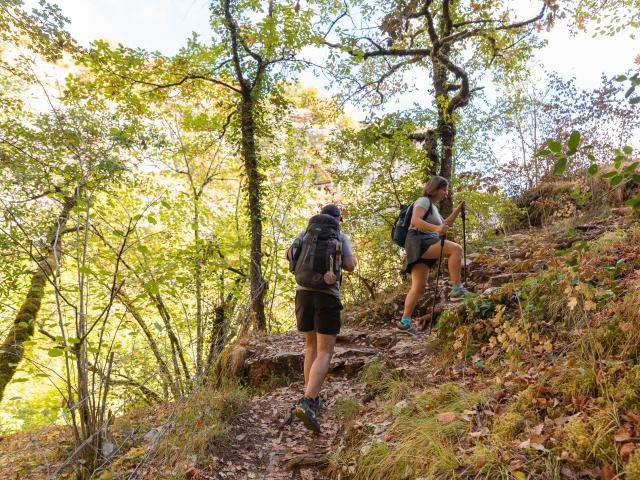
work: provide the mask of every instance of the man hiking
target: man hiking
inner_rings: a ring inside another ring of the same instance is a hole
[[[341,211],[336,205],[330,204],[322,208],[321,213],[310,218],[306,231],[300,232],[287,252],[291,270],[296,276],[296,287],[295,308],[298,330],[304,333],[306,346],[304,364],[305,395],[293,407],[293,414],[303,422],[305,427],[316,432],[321,431],[317,415],[323,403],[319,394],[325,378],[329,370],[337,335],[341,327],[340,311],[342,307],[340,296],[341,269],[351,272],[355,269],[356,263],[350,239],[340,231]]]

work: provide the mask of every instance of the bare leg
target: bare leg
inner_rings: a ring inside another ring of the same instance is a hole
[[[314,398],[319,395],[324,380],[329,370],[334,348],[336,341],[336,335],[329,335],[316,333],[317,349],[317,355],[311,366],[309,373],[309,377],[305,392],[306,398]]]
[[[414,265],[411,271],[411,287],[405,298],[403,316],[411,317],[411,316],[420,297],[424,294],[425,286],[426,286],[429,273],[429,266],[419,263]]]
[[[313,364],[316,359],[317,355],[317,343],[316,334],[315,330],[310,332],[304,332],[306,348],[305,352],[304,365],[304,383],[306,387],[309,381],[309,373]]]
[[[444,246],[443,256],[448,259],[448,268],[452,284],[457,285],[461,283],[461,272],[462,252],[462,248],[459,244],[446,240]],[[423,255],[422,258],[429,259],[438,259],[440,255],[440,243],[432,244]]]

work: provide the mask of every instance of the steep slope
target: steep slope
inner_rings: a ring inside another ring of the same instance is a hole
[[[640,349],[640,229],[636,218],[623,208],[602,219],[550,231],[538,229],[504,238],[502,242],[469,255],[468,283],[476,293],[459,303],[447,303],[447,276],[442,281],[437,325],[431,336],[407,337],[394,332],[406,289],[392,292],[376,301],[348,308],[329,377],[322,393],[328,403],[320,418],[324,430],[318,435],[310,434],[298,421],[287,422],[290,408],[302,393],[303,341],[297,332],[243,339],[228,356],[229,384],[203,387],[180,403],[135,412],[116,421],[109,441],[117,447],[111,462],[96,478],[222,479],[333,478],[599,478],[611,480],[617,474],[639,479],[640,456],[633,455],[640,429],[640,368],[636,365]],[[0,439],[2,478],[43,478],[65,458],[65,445],[50,445],[65,438],[62,428],[44,432]],[[418,306],[418,315],[429,322],[432,297],[429,289]],[[48,443],[46,452],[28,447]],[[244,378],[242,388],[232,378]]]

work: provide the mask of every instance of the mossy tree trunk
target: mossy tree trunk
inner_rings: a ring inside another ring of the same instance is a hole
[[[262,332],[266,331],[266,319],[264,305],[264,298],[266,287],[266,283],[262,273],[262,207],[261,203],[262,191],[262,180],[258,165],[258,157],[256,149],[254,109],[255,105],[250,93],[243,96],[240,109],[241,117],[242,151],[247,178],[248,208],[250,215],[250,224],[251,240],[249,276],[253,323],[256,329]]]
[[[24,354],[24,342],[28,341],[34,334],[36,321],[44,295],[46,285],[55,268],[55,253],[60,250],[60,236],[65,227],[71,210],[75,204],[74,196],[64,198],[61,212],[49,232],[45,249],[40,259],[36,261],[35,270],[31,278],[30,287],[9,331],[0,347],[0,399],[2,399],[6,387],[13,377]]]

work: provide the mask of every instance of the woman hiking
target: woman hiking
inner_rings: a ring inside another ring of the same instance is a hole
[[[453,224],[464,207],[464,202],[460,203],[446,219],[442,218],[435,204],[448,196],[449,180],[439,176],[434,176],[425,184],[421,196],[414,202],[411,220],[405,243],[406,259],[406,266],[403,272],[411,274],[411,288],[405,298],[403,315],[397,327],[400,332],[412,335],[418,335],[417,331],[411,324],[411,316],[419,299],[423,295],[428,279],[430,268],[437,263],[440,256],[440,237],[445,236],[449,227]],[[461,266],[463,249],[460,245],[451,241],[445,240],[442,255],[448,259],[447,264],[453,287],[450,293],[450,298],[460,298],[467,292],[461,282]]]

